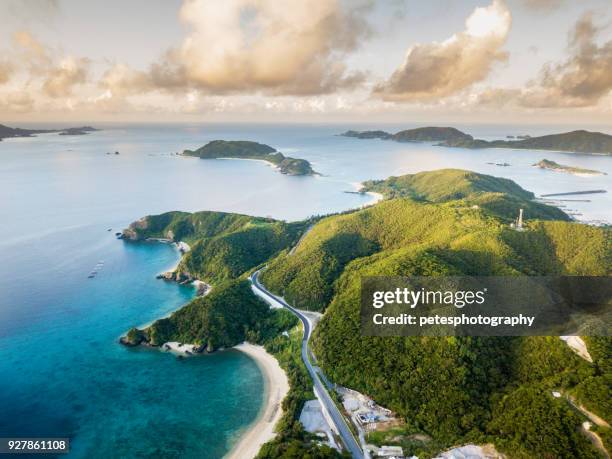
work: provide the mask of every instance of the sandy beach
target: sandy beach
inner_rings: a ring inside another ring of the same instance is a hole
[[[225,459],[249,459],[255,457],[263,444],[274,438],[275,434],[274,429],[282,414],[281,402],[285,397],[289,389],[288,379],[275,358],[266,352],[263,347],[246,343],[242,343],[234,348],[245,353],[255,360],[261,369],[265,379],[267,400],[257,419],[241,436],[238,442],[225,457]]]

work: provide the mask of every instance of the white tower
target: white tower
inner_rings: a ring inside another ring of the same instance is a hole
[[[523,221],[523,208],[519,209],[519,216],[517,222],[517,227],[518,229],[522,229]]]

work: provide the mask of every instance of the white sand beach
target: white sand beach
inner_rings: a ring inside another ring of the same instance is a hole
[[[264,347],[246,343],[242,343],[234,348],[245,353],[255,360],[261,369],[265,378],[267,399],[265,405],[257,419],[240,438],[237,443],[224,459],[247,459],[254,458],[263,444],[274,438],[275,434],[274,429],[282,414],[281,402],[289,391],[289,383],[286,375],[274,357],[265,351]]]

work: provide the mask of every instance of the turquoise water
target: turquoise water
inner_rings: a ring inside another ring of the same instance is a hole
[[[445,167],[458,167],[510,178],[536,194],[601,188],[609,191],[612,178],[612,158],[545,152],[448,149],[425,144],[405,144],[334,136],[349,128],[382,128],[393,132],[410,126],[291,125],[287,126],[213,125],[205,126],[149,126],[111,127],[87,136],[69,137],[53,135],[0,141],[0,436],[71,436],[73,457],[184,457],[217,458],[225,454],[245,428],[256,419],[264,397],[263,378],[255,363],[243,354],[233,351],[184,360],[153,350],[123,348],[116,339],[130,327],[148,322],[180,307],[193,296],[193,289],[155,280],[155,275],[174,265],[179,257],[172,247],[162,244],[129,244],[115,239],[114,233],[144,215],[173,210],[223,210],[292,220],[358,207],[371,201],[371,197],[345,193],[363,180]],[[270,144],[286,154],[310,160],[323,177],[286,177],[260,162],[179,158],[172,153],[220,138],[254,140]],[[583,220],[612,222],[612,197],[610,193],[589,196],[589,202],[566,202]],[[528,133],[532,135],[569,130],[562,128],[463,126],[468,133],[489,138]],[[607,176],[581,177],[539,170],[530,166],[544,157],[565,164],[609,172]],[[487,162],[509,162],[511,167],[497,167]],[[98,274],[91,280],[87,276],[97,266]]]
[[[59,260],[57,277],[32,279],[32,285],[20,285],[32,297],[20,304],[24,309],[19,314],[3,316],[0,343],[0,436],[59,436],[72,438],[72,457],[221,457],[235,440],[237,431],[255,419],[263,400],[263,379],[254,362],[239,352],[231,351],[204,357],[180,360],[171,355],[148,349],[126,349],[116,342],[128,325],[143,323],[167,313],[192,297],[194,290],[154,280],[154,275],[175,262],[177,254],[170,246],[162,244],[123,244],[107,233],[103,238],[82,236],[82,241],[57,242],[58,256],[63,257],[78,249],[84,249],[80,258]],[[87,272],[102,259],[104,264],[94,279],[87,279]],[[86,234],[96,234],[95,226],[81,229]],[[2,301],[16,301],[10,294]]]

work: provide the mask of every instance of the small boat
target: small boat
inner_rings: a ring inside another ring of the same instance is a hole
[[[87,277],[90,278],[94,278],[95,276],[95,274],[91,274]]]

